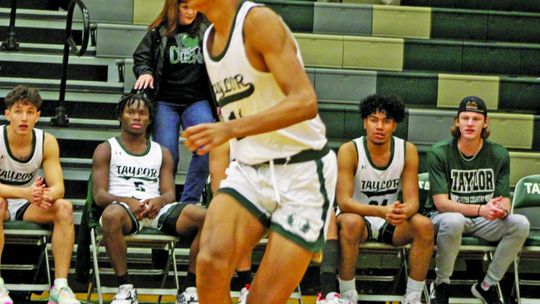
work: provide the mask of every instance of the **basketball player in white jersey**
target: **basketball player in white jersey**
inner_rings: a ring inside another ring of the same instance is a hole
[[[58,142],[54,136],[34,127],[40,116],[41,97],[36,89],[24,86],[17,86],[5,96],[5,116],[9,123],[0,127],[0,218],[0,254],[3,249],[4,243],[3,221],[10,221],[20,220],[46,224],[53,224],[52,249],[55,266],[55,277],[54,284],[50,292],[49,303],[68,304],[79,304],[67,283],[67,279],[74,242],[74,229],[72,204],[67,200],[63,199],[64,193],[63,173],[60,164]],[[13,303],[5,289],[3,281],[0,277],[0,303]],[[43,177],[37,175],[40,167],[43,171]]]
[[[171,173],[173,164],[172,157],[169,151],[155,142],[147,139],[147,131],[152,121],[153,113],[150,101],[141,94],[125,94],[120,100],[117,110],[121,131],[119,136],[111,138],[97,147],[94,153],[92,177],[94,201],[103,213],[100,219],[103,229],[104,243],[117,277],[119,289],[111,304],[126,304],[137,303],[137,293],[129,277],[126,263],[127,251],[124,235],[136,233],[146,226],[156,228],[167,233],[195,237],[190,250],[190,262],[187,279],[183,280],[183,285],[177,297],[177,304],[198,303],[195,285],[195,258],[198,251],[199,233],[203,224],[206,210],[193,204],[173,203],[175,199],[174,177]]]
[[[235,156],[227,170],[227,178],[221,182],[219,191],[210,205],[201,237],[201,251],[197,259],[197,285],[200,303],[230,303],[229,284],[234,271],[240,260],[248,254],[268,230],[268,244],[247,298],[247,303],[285,303],[301,279],[312,257],[323,248],[328,210],[332,207],[336,177],[336,156],[328,149],[324,125],[317,114],[317,101],[315,93],[303,68],[298,46],[280,17],[267,8],[248,1],[230,0],[189,0],[188,5],[193,9],[203,12],[213,24],[206,32],[203,48],[207,70],[225,121],[212,124],[203,124],[186,129],[183,134],[189,149],[203,154],[230,140]]]
[[[339,267],[339,285],[342,298],[356,302],[357,298],[355,283],[356,262],[360,243],[371,240],[401,246],[412,242],[409,258],[410,269],[406,293],[401,303],[420,304],[423,289],[432,254],[434,237],[432,224],[428,218],[417,213],[419,207],[418,186],[418,155],[416,147],[411,143],[393,136],[398,124],[405,116],[404,104],[396,97],[373,95],[363,100],[360,106],[360,110],[366,135],[344,144],[340,147],[338,154],[338,181],[336,195],[339,208],[337,219],[339,230],[340,258]],[[397,201],[399,191],[403,193],[403,201]]]

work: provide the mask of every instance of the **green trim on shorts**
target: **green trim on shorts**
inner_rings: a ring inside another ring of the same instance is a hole
[[[324,230],[325,224],[323,226],[320,230],[318,239],[314,242],[309,242],[297,235],[284,229],[283,227],[276,223],[271,223],[271,230],[272,230],[302,247],[312,252],[319,252],[323,249],[324,245]],[[330,203],[327,192],[326,188],[325,179],[323,173],[323,169],[324,165],[321,159],[316,159],[315,161],[317,168],[317,173],[320,185],[319,189],[322,196],[324,200],[322,214],[322,222],[325,223],[328,211]]]
[[[277,223],[272,223],[270,229],[271,230],[281,235],[287,239],[309,251],[315,253],[321,251],[324,247],[324,239],[322,233],[320,234],[318,239],[314,242],[309,242],[305,240],[299,236],[291,232],[286,230],[281,226]]]
[[[217,193],[222,193],[230,196],[238,202],[245,208],[255,217],[256,217],[263,226],[263,227],[268,228],[270,224],[270,220],[267,215],[262,212],[250,201],[236,190],[232,188],[228,187],[218,189]]]

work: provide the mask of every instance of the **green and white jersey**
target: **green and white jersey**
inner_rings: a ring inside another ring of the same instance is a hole
[[[44,150],[44,133],[42,130],[34,128],[32,132],[32,154],[28,160],[22,161],[14,157],[10,149],[7,136],[7,126],[3,124],[0,128],[0,142],[2,143],[0,146],[0,183],[9,185],[25,187],[32,185],[32,184],[37,176],[42,163]]]
[[[162,163],[162,151],[161,147],[158,143],[149,140],[147,150],[140,154],[132,154],[125,149],[120,142],[119,137],[109,138],[108,142],[111,148],[111,153],[109,179],[109,192],[115,196],[132,197],[141,200],[160,196],[160,181],[159,176]]]
[[[447,194],[452,201],[468,204],[485,204],[494,197],[502,196],[509,197],[509,187],[510,161],[508,151],[504,147],[489,140],[485,140],[481,149],[473,158],[466,158],[459,152],[457,144],[457,139],[453,138],[435,144],[430,150],[428,154],[428,166],[430,182],[430,193],[426,207],[427,211],[434,210],[432,195],[439,194]]]
[[[377,167],[372,161],[367,146],[367,138],[364,136],[353,140],[358,153],[358,167],[355,176],[355,184],[353,198],[357,201],[366,204],[382,206],[393,203],[397,200],[399,192],[401,191],[401,178],[405,162],[405,140],[396,137],[392,137],[391,148],[391,157],[388,163],[385,167]]]
[[[217,56],[211,56],[208,51],[208,40],[214,30],[213,26],[209,27],[205,34],[203,47],[204,59],[215,96],[221,108],[223,119],[229,121],[261,112],[275,106],[285,98],[272,73],[258,71],[252,66],[247,57],[244,45],[243,29],[244,21],[251,8],[260,5],[249,1],[243,1],[235,17],[229,39],[223,53]],[[279,130],[232,140],[231,145],[235,147],[235,159],[242,163],[252,165],[278,158],[285,158],[306,150],[321,150],[327,142],[325,135],[325,126],[319,116]],[[302,61],[297,43],[297,57]]]

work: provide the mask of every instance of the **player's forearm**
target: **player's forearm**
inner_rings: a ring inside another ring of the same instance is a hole
[[[102,208],[106,207],[113,202],[126,202],[128,198],[126,197],[122,197],[110,194],[110,193],[104,190],[98,190],[97,193],[94,193],[94,201],[96,205]]]
[[[361,216],[373,216],[380,217],[384,218],[386,214],[386,209],[385,207],[370,205],[359,202],[357,202],[352,199],[348,199],[339,205],[341,211],[345,213],[353,213],[357,214]]]
[[[288,127],[306,120],[314,118],[317,114],[317,107],[316,96],[313,94],[306,93],[293,96],[287,97],[281,102],[275,106],[264,111],[238,119],[232,120],[225,122],[229,127],[232,133],[232,138],[239,138],[269,132]]]
[[[5,198],[11,198],[13,199],[18,198],[29,199],[30,196],[31,198],[31,192],[29,188],[30,187],[17,187],[9,185],[1,184],[0,185],[0,197]]]
[[[404,211],[405,209],[405,214],[407,218],[411,218],[413,216],[418,212],[419,208],[419,204],[417,200],[415,201],[410,201],[404,202],[405,204]]]
[[[478,216],[478,210],[481,205],[477,204],[465,204],[453,201],[449,199],[443,199],[445,200],[438,199],[440,200],[435,200],[435,204],[437,211],[441,213],[448,212],[454,212],[461,213],[466,216],[470,217],[474,217]]]
[[[56,200],[64,198],[65,190],[64,186],[62,185],[54,185],[56,186],[49,187],[46,192],[49,197],[50,197],[51,201],[56,201]]]

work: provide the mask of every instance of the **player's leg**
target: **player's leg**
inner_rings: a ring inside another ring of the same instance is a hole
[[[357,258],[359,253],[359,248],[360,244],[368,239],[368,228],[366,224],[366,220],[360,215],[352,213],[345,213],[338,215],[337,219],[339,232],[340,257],[339,260],[339,286],[341,295],[347,299],[356,301],[357,295],[355,280]]]
[[[252,285],[248,299],[248,303],[273,304],[285,303],[301,280],[313,256],[313,252],[311,252],[278,233],[272,231],[269,235],[268,244]]]
[[[49,296],[49,303],[64,304],[79,304],[67,283],[67,278],[70,265],[74,242],[74,233],[73,212],[72,203],[64,199],[59,199],[53,202],[51,208],[45,209],[35,205],[30,204],[24,213],[23,220],[39,223],[53,223],[53,230],[51,243],[55,269],[55,280]]]
[[[70,201],[63,199],[57,199],[49,209],[43,209],[36,205],[30,204],[24,214],[23,220],[39,223],[53,223],[52,244],[52,251],[55,264],[55,278],[67,278],[70,265],[74,241],[74,228],[72,203]]]
[[[0,197],[0,260],[1,262],[1,257],[4,247],[5,242],[4,229],[4,221],[9,220],[8,204],[6,199]],[[9,296],[7,289],[4,286],[4,281],[0,276],[0,303],[13,304],[12,300]]]
[[[339,251],[338,232],[336,215],[334,210],[331,210],[329,217],[328,228],[325,245],[323,251],[323,258],[320,267],[321,293],[320,299],[326,299],[328,294],[339,291],[336,282],[337,266],[339,259]]]
[[[127,268],[127,245],[124,236],[134,232],[135,228],[134,218],[131,217],[127,209],[123,205],[117,204],[109,204],[104,210],[100,219],[103,233],[103,242],[105,246],[115,273],[117,277],[126,276],[128,271]],[[119,285],[123,285],[124,282],[119,282]]]
[[[434,237],[433,226],[430,220],[426,217],[419,214],[416,214],[407,221],[395,228],[392,240],[393,244],[397,246],[403,246],[412,242],[408,260],[409,266],[409,277],[407,283],[407,287],[403,303],[420,303],[421,295],[423,290],[433,251],[433,245]]]
[[[200,242],[200,249],[197,259],[196,269],[197,275],[197,286],[200,304],[208,304],[231,303],[230,294],[230,281],[235,269],[239,263],[253,248],[264,234],[265,228],[261,222],[245,207],[229,194],[218,193],[214,198],[207,212]]]

